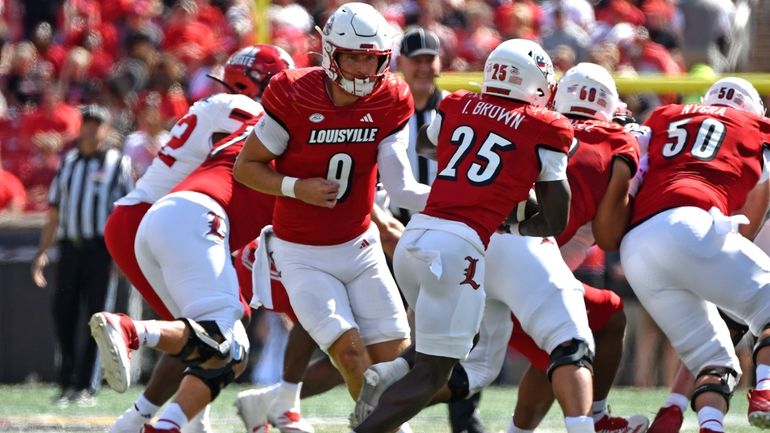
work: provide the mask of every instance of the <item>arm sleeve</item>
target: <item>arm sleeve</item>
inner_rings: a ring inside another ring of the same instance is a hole
[[[407,126],[382,140],[379,145],[377,159],[381,180],[392,201],[396,206],[417,211],[424,209],[431,188],[420,183],[414,178],[406,151],[409,138],[409,131]]]
[[[437,112],[432,121],[428,127],[426,131],[427,132],[427,136],[431,142],[435,145],[437,145],[442,122],[443,120],[441,112]]]
[[[537,181],[555,181],[568,179],[566,172],[568,161],[568,157],[565,153],[546,148],[541,146],[537,148],[538,155],[541,165],[541,169]]]
[[[770,179],[770,148],[766,147],[763,150],[763,167],[762,172],[758,181],[757,184],[760,184]]]
[[[288,131],[283,128],[280,123],[273,119],[267,112],[259,121],[255,128],[255,133],[257,137],[270,152],[276,155],[280,155],[284,153],[288,145],[289,137]]]

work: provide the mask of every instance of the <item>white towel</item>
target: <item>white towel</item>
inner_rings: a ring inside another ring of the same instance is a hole
[[[426,250],[414,245],[406,246],[406,250],[417,259],[427,263],[429,263],[429,268],[431,272],[439,281],[443,272],[443,267],[440,252],[433,250]]]
[[[262,230],[258,239],[258,247],[255,253],[255,259],[252,272],[253,296],[249,306],[256,309],[262,306],[268,309],[273,309],[271,282],[271,277],[269,253],[269,241],[273,234],[272,225],[267,225]]]
[[[713,207],[709,210],[709,214],[713,217],[716,233],[722,235],[729,233],[737,233],[740,225],[749,224],[749,220],[746,216],[741,214],[729,216],[724,215],[717,207]]]

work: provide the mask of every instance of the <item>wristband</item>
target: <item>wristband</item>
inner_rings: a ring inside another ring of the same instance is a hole
[[[281,193],[287,197],[296,198],[295,191],[295,185],[299,178],[288,176],[284,176],[281,183]]]
[[[509,232],[512,234],[514,234],[522,236],[520,232],[519,225],[518,221],[517,223],[510,224],[509,228]]]

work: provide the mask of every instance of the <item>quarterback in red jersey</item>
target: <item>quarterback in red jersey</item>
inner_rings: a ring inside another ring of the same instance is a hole
[[[759,338],[754,350],[757,384],[749,399],[749,422],[764,428],[770,421],[770,283],[770,258],[749,240],[737,232],[740,224],[758,227],[767,208],[767,194],[749,194],[756,188],[767,186],[770,126],[759,94],[748,81],[732,77],[719,80],[711,86],[701,104],[669,105],[656,109],[646,123],[652,130],[648,151],[649,167],[635,202],[630,229],[623,238],[620,250],[622,264],[627,278],[638,298],[669,339],[687,368],[697,376],[690,404],[697,413],[702,432],[723,431],[723,420],[734,387],[741,373],[727,326],[718,314],[717,306],[747,323],[751,332]],[[746,201],[751,196],[761,199]]]
[[[387,71],[392,42],[390,26],[372,6],[361,3],[349,3],[341,6],[330,16],[322,32],[323,67],[288,71],[275,77],[266,90],[262,100],[266,113],[247,142],[234,169],[235,178],[252,188],[277,196],[270,249],[298,319],[322,349],[328,353],[345,378],[351,396],[358,396],[366,369],[370,363],[394,359],[409,343],[409,328],[398,290],[388,269],[376,229],[370,222],[378,170],[383,184],[393,201],[401,207],[419,210],[424,207],[430,189],[414,180],[406,154],[408,131],[406,124],[413,110],[413,102],[406,83]],[[274,159],[276,168],[268,166]]]
[[[142,220],[137,233],[136,254],[141,270],[166,308],[178,321],[134,321],[127,317],[103,312],[94,315],[90,323],[94,337],[99,345],[106,377],[110,385],[124,390],[129,382],[129,355],[131,350],[146,345],[178,358],[188,367],[180,384],[175,401],[164,410],[155,426],[145,425],[145,431],[179,431],[246,367],[249,342],[241,320],[244,314],[236,274],[231,261],[231,251],[248,244],[271,219],[274,198],[246,187],[232,179],[232,167],[243,143],[257,121],[254,117],[239,130],[214,145],[206,161],[168,194],[154,204]]]
[[[424,132],[424,137],[436,146],[439,171],[424,211],[412,217],[395,251],[394,268],[399,285],[416,316],[414,362],[376,364],[367,371],[367,380],[357,403],[356,416],[364,421],[353,429],[358,433],[387,431],[418,413],[447,381],[455,363],[467,357],[480,324],[485,300],[485,251],[491,235],[510,213],[516,203],[525,200],[534,184],[541,204],[540,212],[516,225],[518,233],[549,237],[560,232],[566,224],[570,197],[566,176],[567,154],[573,142],[573,133],[568,119],[543,107],[550,98],[553,84],[553,67],[545,51],[534,42],[516,39],[501,43],[487,58],[481,94],[459,91],[446,96],[439,105],[438,114]],[[590,401],[579,415],[588,415]],[[590,381],[590,372],[585,370],[585,380]]]

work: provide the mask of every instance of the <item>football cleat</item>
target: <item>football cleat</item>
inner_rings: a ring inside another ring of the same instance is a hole
[[[655,418],[646,433],[678,433],[682,427],[683,421],[683,413],[680,407],[675,405],[666,407],[662,407],[658,412]]]
[[[645,416],[639,415],[634,415],[627,417],[614,417],[608,414],[607,414],[594,424],[594,429],[596,433],[645,433],[649,425],[649,421]]]
[[[135,405],[122,413],[109,428],[108,433],[136,433],[142,430],[142,426],[151,420],[152,416],[148,414],[142,414],[137,410]]]
[[[749,404],[748,413],[748,420],[751,425],[764,429],[770,428],[770,390],[755,390],[749,390],[748,395]]]
[[[301,417],[301,412],[294,410],[289,410],[279,414],[268,413],[268,422],[279,429],[281,433],[314,433],[315,431],[313,426],[307,421]]]
[[[240,417],[249,433],[265,433],[269,432],[269,425],[267,419],[267,414],[269,409],[276,398],[280,384],[276,384],[271,386],[246,390],[239,393],[236,398],[235,403],[239,417]]]
[[[159,429],[149,424],[145,424],[140,433],[181,433],[180,429],[175,427],[176,428],[166,429]]]
[[[364,378],[361,391],[356,402],[355,408],[350,420],[353,428],[362,422],[374,409],[384,391],[394,383],[403,377],[409,370],[409,366],[403,358],[397,358],[392,361],[375,364],[369,367],[364,373]]]
[[[109,386],[117,392],[122,393],[126,391],[130,384],[130,358],[132,349],[138,349],[139,345],[138,335],[135,326],[127,315],[102,312],[93,314],[89,322],[91,333],[98,346],[102,368],[104,372],[104,376]]]

